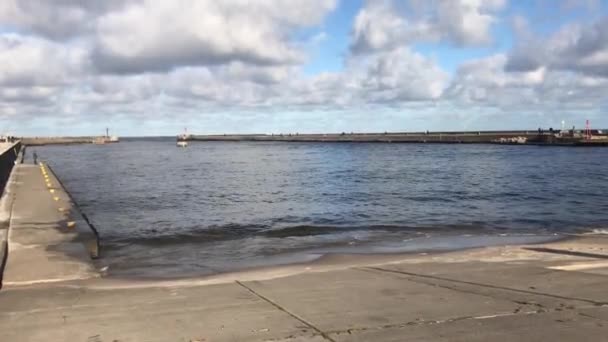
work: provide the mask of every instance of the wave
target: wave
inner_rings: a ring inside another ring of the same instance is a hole
[[[590,232],[592,234],[604,235],[608,235],[608,228],[597,228],[595,229],[591,229]]]
[[[317,236],[364,231],[369,232],[402,233],[412,236],[431,233],[444,234],[450,233],[467,234],[498,232],[504,231],[504,228],[490,227],[482,225],[455,225],[431,226],[383,225],[363,225],[359,226],[306,224],[283,226],[278,227],[268,225],[252,224],[248,225],[238,224],[225,224],[227,225],[203,227],[199,226],[186,228],[179,230],[172,228],[165,233],[156,228],[128,235],[102,235],[102,243],[107,245],[124,244],[132,244],[158,246],[163,245],[212,242],[258,237],[269,238],[284,238]]]

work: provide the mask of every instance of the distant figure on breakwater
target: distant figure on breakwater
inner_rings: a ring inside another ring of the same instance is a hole
[[[33,153],[33,157],[34,165],[37,165],[37,160],[38,156],[35,150]]]

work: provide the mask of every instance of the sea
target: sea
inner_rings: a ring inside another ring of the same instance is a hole
[[[541,242],[558,239],[573,233],[606,232],[608,227],[608,148],[592,148],[451,144],[330,143],[292,142],[191,142],[187,148],[178,148],[174,137],[125,139],[115,144],[28,147],[28,155],[36,151],[40,159],[49,163],[101,235],[101,262],[110,276],[154,278],[202,276],[251,268],[311,261],[330,254],[428,253],[484,246]]]

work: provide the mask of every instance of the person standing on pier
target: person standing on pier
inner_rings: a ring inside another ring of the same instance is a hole
[[[33,157],[34,165],[37,165],[37,160],[38,156],[35,150],[33,153]]]

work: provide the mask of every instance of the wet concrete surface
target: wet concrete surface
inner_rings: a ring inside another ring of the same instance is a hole
[[[263,280],[230,281],[223,284],[207,285],[184,282],[177,285],[150,282],[149,286],[131,288],[107,286],[100,290],[93,285],[110,281],[105,279],[11,287],[0,292],[0,329],[7,340],[32,341],[210,341],[493,341],[603,340],[608,327],[608,296],[606,275],[550,269],[555,266],[594,262],[590,259],[566,256],[562,259],[543,260],[543,255],[530,254],[529,259],[498,262],[469,261],[465,262],[440,262],[390,263],[372,266],[352,266],[320,272],[313,267],[307,272],[280,278]]]

